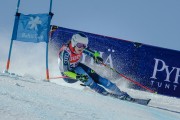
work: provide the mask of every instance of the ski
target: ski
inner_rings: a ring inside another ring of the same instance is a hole
[[[135,99],[129,102],[131,102],[143,105],[148,105],[151,100],[152,99],[144,99],[132,98]]]
[[[129,96],[125,97],[120,96],[115,94],[110,93],[109,95],[108,93],[108,96],[121,100],[127,101],[130,102],[142,105],[146,105],[147,106],[151,100],[152,99],[145,99],[133,98]]]

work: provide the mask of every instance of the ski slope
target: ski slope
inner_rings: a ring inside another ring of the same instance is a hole
[[[64,83],[61,79],[56,80],[52,80],[52,82],[47,82],[28,76],[19,77],[7,76],[1,73],[0,74],[0,120],[86,120],[148,120],[180,120],[180,99],[158,95],[154,95],[150,93],[133,90],[129,89],[125,89],[128,93],[134,97],[147,98],[151,98],[152,100],[149,105],[150,106],[145,106],[123,101],[109,97],[103,96],[91,91],[87,88],[81,87],[77,82],[75,85],[69,84]]]

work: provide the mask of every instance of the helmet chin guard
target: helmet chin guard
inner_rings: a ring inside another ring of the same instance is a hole
[[[71,40],[72,47],[74,47],[79,43],[84,44],[86,47],[87,49],[88,41],[89,41],[87,36],[85,34],[81,33],[76,33],[78,34],[74,34],[71,39]]]

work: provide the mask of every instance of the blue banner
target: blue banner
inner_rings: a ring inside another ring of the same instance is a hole
[[[12,40],[14,40],[26,42],[36,42],[34,43],[43,42],[48,42],[49,38],[50,23],[51,17],[49,14],[33,14],[25,15],[21,13],[22,14],[16,15],[14,27],[13,31]]]
[[[115,69],[127,77],[132,79],[145,86],[155,91],[159,94],[171,96],[180,97],[180,60],[180,51],[178,51],[157,47],[133,42],[115,38],[84,32],[88,37],[90,42],[89,47],[93,50],[100,51],[101,54],[106,64]],[[74,30],[55,26],[52,26],[51,42],[55,44],[58,52],[60,47],[64,44],[69,40],[70,40],[73,34],[81,31]],[[135,84],[131,83],[129,87],[136,89],[145,90]],[[112,74],[112,76],[121,77],[116,74]],[[88,62],[88,59],[83,59],[85,60],[81,62]]]

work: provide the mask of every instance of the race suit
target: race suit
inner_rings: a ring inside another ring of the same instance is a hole
[[[81,63],[80,63],[82,55],[82,52],[81,54],[77,54],[73,53],[75,52],[73,48],[67,45],[62,45],[64,46],[60,49],[58,62],[59,64],[59,68],[62,74],[63,74],[63,72],[69,71],[73,72],[77,74],[83,74],[88,76],[88,78],[87,82],[84,83],[85,86],[89,86],[92,89],[101,94],[106,95],[109,93],[105,90],[107,89],[111,91],[112,93],[120,95],[123,94],[119,88],[113,83],[107,79],[102,77],[99,75],[93,70],[87,66]],[[94,57],[93,56],[92,52],[88,52],[88,51],[87,47],[83,52],[84,53],[92,57]],[[78,80],[74,80],[67,78],[64,79],[64,80],[69,83],[72,83],[77,81]],[[106,89],[103,88],[105,87]]]

